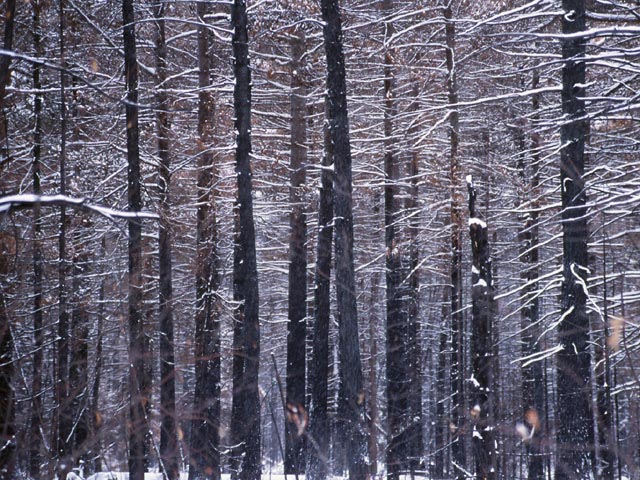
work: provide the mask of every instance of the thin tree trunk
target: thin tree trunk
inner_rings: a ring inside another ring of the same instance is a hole
[[[301,434],[306,424],[305,378],[306,370],[307,264],[306,252],[307,230],[303,190],[306,179],[307,150],[306,141],[306,122],[305,118],[307,89],[302,74],[302,57],[306,51],[304,31],[298,30],[293,33],[291,41],[292,58],[291,63],[292,78],[291,83],[291,147],[290,176],[290,230],[289,253],[287,345],[286,404],[286,427],[284,468],[285,474],[304,473],[304,438]]]
[[[493,407],[495,393],[492,389],[495,370],[492,340],[492,329],[494,305],[492,273],[487,224],[478,217],[475,207],[476,191],[469,177],[468,181],[469,201],[469,225],[473,259],[472,276],[472,298],[471,357],[473,405],[470,413],[473,426],[472,440],[476,471],[476,479],[481,480],[491,480],[496,478],[496,455],[494,442]]]
[[[34,207],[33,280],[34,293],[33,316],[34,339],[33,369],[31,386],[32,398],[29,433],[30,437],[29,454],[29,474],[35,480],[39,480],[41,476],[42,456],[42,437],[43,433],[42,414],[42,396],[43,346],[44,342],[43,319],[43,297],[42,293],[43,267],[43,257],[41,244],[42,228],[40,205],[36,203]],[[43,98],[42,94],[41,69],[40,65],[33,64],[33,85],[36,92],[34,98],[34,106],[33,173],[33,193],[37,196],[41,195],[41,172],[42,150],[42,110]],[[34,49],[38,58],[43,55],[40,15],[42,5],[40,0],[32,1],[33,15],[33,33]]]
[[[424,448],[423,414],[422,403],[423,394],[421,328],[420,324],[419,311],[420,300],[419,296],[420,278],[419,274],[420,252],[418,236],[420,228],[419,203],[419,158],[418,148],[414,147],[412,151],[408,167],[410,187],[405,202],[405,213],[411,215],[409,222],[409,269],[407,310],[408,314],[408,351],[409,411],[409,419],[410,423],[408,435],[410,460],[409,464],[412,474],[419,468],[423,468]],[[411,111],[416,112],[418,108],[418,100],[419,91],[417,81],[413,88],[414,100],[410,106]],[[417,125],[413,124],[409,131],[410,139],[417,131]]]
[[[68,264],[66,249],[67,222],[66,209],[62,204],[60,211],[58,242],[58,325],[56,383],[55,393],[56,413],[55,439],[57,459],[56,469],[59,478],[65,478],[70,470],[72,463],[67,457],[70,453],[69,439],[72,431],[71,409],[69,403],[69,326],[67,282],[67,274]],[[66,72],[60,71],[60,117],[59,190],[61,195],[66,195],[66,146],[67,124],[66,89]],[[64,68],[66,61],[65,31],[66,27],[64,6],[65,2],[61,0],[59,4],[59,35],[60,63]]]
[[[539,141],[537,135],[533,135],[531,149],[533,153],[531,168],[532,172],[530,180],[526,178],[525,152],[526,148],[524,133],[522,131],[519,148],[521,152],[519,169],[522,175],[523,191],[530,191],[526,205],[521,232],[519,236],[523,268],[522,279],[526,282],[523,290],[522,323],[522,339],[523,357],[534,355],[540,351],[538,340],[541,333],[539,325],[540,313],[540,304],[538,295],[539,257],[538,203],[537,199],[539,183]],[[528,480],[543,480],[544,472],[544,459],[542,451],[544,408],[543,362],[534,362],[522,367],[523,384],[522,391],[524,421],[530,432],[526,444],[528,467]],[[532,108],[537,118],[539,106],[539,95],[535,94],[532,100]],[[535,89],[538,84],[538,71],[534,70],[531,88]]]
[[[144,473],[147,467],[148,452],[145,439],[148,428],[146,418],[146,408],[150,399],[146,398],[145,378],[145,355],[146,345],[143,324],[142,245],[142,225],[138,219],[128,221],[128,265],[129,275],[128,298],[129,348],[129,371],[130,418],[128,427],[129,443],[128,463],[131,480],[144,480]],[[140,211],[142,205],[141,192],[138,111],[138,69],[136,52],[135,23],[133,0],[123,0],[123,35],[125,59],[125,74],[127,94],[126,113],[127,149],[128,171],[128,210],[134,212]]]
[[[450,421],[452,433],[451,446],[451,454],[457,479],[463,479],[466,462],[464,433],[465,429],[464,420],[464,337],[462,311],[462,277],[461,273],[462,263],[461,236],[461,195],[460,190],[458,149],[459,139],[459,116],[457,107],[453,106],[449,114],[449,125],[450,147],[449,155],[450,167],[451,217],[450,221],[451,235],[451,263],[450,267],[451,287],[451,362],[451,416]],[[452,6],[453,0],[448,0],[444,11],[446,48],[445,52],[447,71],[447,79],[448,103],[455,106],[458,102],[455,56],[455,46],[456,34],[453,19]]]
[[[335,173],[334,188],[336,284],[339,334],[340,390],[341,394],[339,411],[344,418],[345,433],[349,475],[351,480],[364,480],[367,474],[367,448],[363,373],[360,356],[353,251],[352,179],[350,139],[347,108],[345,63],[342,45],[342,28],[338,0],[322,0],[321,7],[324,24],[324,41],[328,72],[327,79],[329,130],[333,151]]]
[[[0,164],[4,164],[9,156],[8,127],[5,113],[6,99],[6,89],[10,82],[11,76],[11,57],[7,55],[0,57],[0,113],[3,115],[0,119]],[[13,44],[16,4],[16,0],[7,0],[4,2],[5,8],[3,14],[4,25],[3,44],[3,49],[10,51],[13,49]]]
[[[78,229],[73,248],[75,252],[72,263],[72,289],[73,293],[71,323],[69,376],[70,418],[73,422],[72,439],[70,446],[70,456],[72,460],[72,467],[78,466],[80,461],[84,464],[86,463],[87,443],[89,436],[89,425],[88,410],[89,400],[88,377],[88,356],[89,314],[87,307],[90,301],[90,291],[84,283],[83,277],[87,275],[89,267],[88,257],[81,239],[76,237],[82,234],[82,230]]]
[[[318,229],[316,255],[312,360],[309,367],[309,381],[311,397],[309,435],[312,445],[308,450],[308,457],[306,475],[310,480],[325,480],[328,473],[328,462],[330,447],[330,428],[328,415],[329,343],[330,317],[330,286],[332,255],[333,221],[333,146],[330,139],[328,125],[325,123],[324,132],[325,153],[322,159],[321,172],[321,185],[319,194]]]
[[[0,440],[2,447],[0,451],[0,479],[5,480],[15,479],[15,453],[16,449],[15,426],[15,396],[13,383],[14,367],[13,353],[14,345],[6,297],[8,282],[2,281],[0,285]],[[15,239],[4,231],[0,236],[0,278],[7,276],[12,269],[10,262],[10,257],[15,255],[16,243]],[[4,97],[0,97],[1,103]],[[4,110],[0,107],[0,112]]]
[[[242,449],[240,471],[235,473],[235,478],[242,480],[256,480],[260,478],[261,471],[260,430],[259,367],[260,353],[259,298],[252,192],[252,175],[250,162],[251,144],[251,74],[249,66],[249,57],[246,4],[243,0],[235,0],[232,9],[233,45],[235,85],[234,92],[234,101],[236,140],[236,171],[238,183],[237,212],[237,233],[234,257],[234,298],[239,303],[236,321],[241,320],[241,341],[235,354],[243,357],[243,367],[237,391],[234,391],[234,403],[239,402],[239,407],[235,412],[240,415],[232,419],[231,429],[240,433],[238,439]]]
[[[199,99],[198,108],[198,124],[199,148],[197,186],[197,218],[196,235],[197,241],[195,339],[195,389],[189,449],[190,457],[189,480],[220,480],[221,471],[219,445],[220,407],[220,307],[217,292],[220,280],[217,249],[217,223],[215,203],[215,182],[214,159],[210,148],[215,111],[210,89],[211,85],[210,56],[210,33],[205,22],[211,10],[210,2],[197,2],[197,13],[199,21],[198,34]]]
[[[594,433],[592,412],[590,403],[591,393],[591,357],[589,341],[589,320],[586,307],[588,266],[587,243],[588,238],[586,196],[584,178],[584,150],[589,121],[585,117],[585,63],[586,39],[574,35],[585,30],[585,0],[563,0],[562,31],[567,37],[562,39],[562,53],[564,62],[562,72],[562,111],[564,119],[560,129],[561,138],[560,177],[562,208],[564,281],[562,285],[561,304],[562,318],[558,331],[559,341],[563,348],[557,359],[557,381],[558,403],[556,426],[558,458],[556,464],[556,480],[585,479],[591,474],[593,463]]]
[[[378,399],[378,387],[377,360],[378,352],[377,339],[378,319],[376,314],[370,313],[369,324],[369,342],[370,346],[369,359],[369,404],[368,451],[370,462],[370,470],[369,475],[371,479],[376,478],[377,474],[378,444],[378,435],[377,431],[379,418]],[[370,310],[373,312],[374,306],[378,301],[379,277],[377,271],[373,276],[371,284],[371,289]]]
[[[393,123],[395,115],[393,51],[385,44],[384,75],[383,93],[384,97],[384,164],[385,184],[384,188],[386,268],[386,384],[388,436],[386,452],[387,476],[388,480],[397,480],[400,474],[408,470],[409,448],[409,377],[408,361],[409,337],[407,312],[403,300],[404,291],[400,288],[403,280],[402,262],[396,236],[396,224],[399,207],[397,197],[398,170],[397,157],[393,135]],[[383,0],[382,5],[382,13],[387,17],[392,16],[393,6],[392,0]],[[384,20],[385,39],[392,37],[394,30],[392,21]]]
[[[159,229],[159,277],[160,393],[161,424],[160,429],[160,457],[162,471],[168,480],[176,480],[179,476],[176,409],[175,398],[174,312],[173,307],[172,258],[170,216],[170,195],[171,169],[169,106],[167,91],[167,48],[165,36],[165,3],[161,2],[153,6],[155,22],[156,85],[155,89],[157,106],[156,117],[159,165],[158,187],[160,216]]]
[[[611,372],[611,334],[609,326],[609,320],[607,262],[607,244],[606,225],[603,211],[602,230],[602,240],[603,244],[602,261],[603,293],[603,312],[602,339],[597,343],[595,363],[596,367],[596,413],[598,432],[598,442],[600,455],[599,476],[602,480],[613,480],[615,475],[617,459],[613,419],[613,405],[611,394],[612,377]]]
[[[13,383],[13,375],[14,371],[13,354],[14,345],[9,316],[5,295],[8,282],[0,282],[0,443],[3,447],[0,451],[0,479],[14,479],[16,441],[15,436],[15,399]],[[4,163],[9,157],[7,127],[5,114],[6,98],[6,91],[10,78],[11,56],[0,56],[0,132],[0,162]],[[5,1],[3,48],[11,51],[13,44],[14,23],[16,0]],[[1,233],[0,238],[0,273],[3,277],[10,272],[10,256],[15,253],[15,240],[6,233]]]

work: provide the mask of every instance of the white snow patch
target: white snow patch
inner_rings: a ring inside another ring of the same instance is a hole
[[[478,225],[480,228],[485,229],[487,228],[487,223],[482,220],[476,217],[471,217],[473,218],[469,218],[469,226],[476,225]]]

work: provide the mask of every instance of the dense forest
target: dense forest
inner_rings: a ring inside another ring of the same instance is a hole
[[[309,480],[387,478],[569,480],[640,479],[640,5],[635,0],[199,0],[0,0],[0,49],[0,480],[87,477],[98,471],[128,471],[130,480],[143,480],[145,472],[159,472],[165,480],[257,479],[270,473]]]

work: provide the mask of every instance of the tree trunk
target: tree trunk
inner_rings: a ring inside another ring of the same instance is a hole
[[[445,52],[447,71],[447,79],[448,103],[452,105],[449,117],[449,126],[450,148],[449,154],[450,166],[451,217],[450,221],[451,237],[451,263],[450,267],[451,289],[450,299],[451,303],[451,390],[452,388],[450,427],[452,432],[451,445],[451,453],[453,465],[456,472],[456,478],[463,479],[466,462],[464,433],[466,429],[464,423],[464,334],[462,310],[462,287],[461,212],[462,204],[460,191],[458,150],[459,138],[459,116],[456,105],[458,101],[455,58],[455,26],[452,13],[452,1],[449,1],[444,10],[446,48]]]
[[[409,250],[409,270],[407,302],[408,322],[408,362],[409,402],[409,419],[410,423],[408,435],[410,461],[409,467],[413,475],[417,469],[423,468],[424,448],[423,414],[422,403],[423,392],[421,328],[419,315],[420,298],[420,278],[419,274],[420,256],[420,246],[418,238],[420,227],[419,186],[419,158],[418,147],[413,147],[411,153],[408,168],[410,186],[405,201],[405,215],[410,215],[408,230],[410,243]],[[414,100],[409,107],[411,111],[416,112],[418,108],[418,101],[419,91],[417,81],[413,87]],[[409,137],[417,133],[418,126],[414,123],[409,130]]]
[[[371,283],[371,290],[370,307],[371,311],[369,321],[369,342],[370,346],[369,359],[369,404],[368,451],[370,462],[370,478],[377,478],[378,443],[378,433],[377,433],[379,417],[378,400],[378,375],[377,371],[378,351],[377,340],[378,320],[377,316],[373,311],[378,301],[379,293],[379,276],[377,272],[373,275]]]
[[[472,375],[471,379],[472,403],[470,414],[473,428],[472,441],[476,471],[476,479],[481,480],[491,480],[496,478],[496,455],[494,443],[493,405],[495,393],[492,389],[495,371],[492,338],[492,329],[494,305],[491,258],[488,241],[488,232],[486,223],[477,216],[475,207],[476,191],[469,176],[468,178],[469,204],[469,224],[472,252],[472,317],[470,350]]]
[[[161,468],[167,480],[177,480],[179,473],[179,449],[177,441],[177,424],[175,398],[174,316],[173,309],[172,256],[170,222],[170,185],[171,179],[170,126],[168,113],[169,105],[167,91],[167,48],[165,36],[165,3],[159,3],[153,6],[156,30],[155,37],[156,72],[156,84],[155,88],[157,105],[156,116],[159,167],[158,186],[160,215],[159,230],[159,323],[160,342],[159,346],[160,358],[160,405],[161,415],[160,438],[160,452]]]
[[[585,0],[563,0],[562,31],[567,37],[562,39],[562,53],[564,62],[562,72],[562,111],[564,119],[560,129],[562,149],[560,163],[563,239],[563,279],[561,299],[562,320],[559,326],[558,336],[562,349],[557,358],[557,384],[558,400],[556,425],[558,458],[556,464],[556,480],[588,478],[592,471],[594,439],[593,418],[590,403],[591,394],[590,379],[591,356],[589,341],[589,320],[586,308],[588,267],[587,246],[588,234],[585,184],[583,179],[585,138],[587,134],[588,121],[585,117],[585,63],[586,39],[574,35],[585,30]]]
[[[339,410],[344,419],[349,476],[351,480],[364,480],[367,474],[367,448],[363,376],[360,356],[358,331],[353,249],[352,183],[351,156],[347,107],[345,65],[342,44],[342,28],[338,0],[322,0],[321,7],[324,24],[324,41],[328,72],[327,77],[329,132],[332,145],[335,171],[334,195],[335,219],[335,249],[340,375],[340,390],[341,394]]]
[[[316,255],[312,360],[309,367],[309,381],[311,397],[309,435],[312,444],[308,451],[306,475],[310,480],[325,480],[328,473],[328,462],[330,447],[330,428],[328,415],[329,343],[330,317],[330,286],[332,255],[333,221],[334,204],[333,193],[333,147],[329,134],[329,127],[325,123],[324,134],[325,153],[322,160],[321,173],[321,185],[319,195],[318,229]],[[328,117],[328,107],[325,115]]]
[[[260,340],[259,317],[259,297],[252,195],[252,175],[250,162],[251,144],[251,75],[249,65],[249,57],[246,4],[243,0],[234,0],[232,11],[234,74],[235,78],[234,101],[236,140],[236,171],[238,183],[237,212],[237,234],[234,255],[234,298],[238,303],[236,316],[242,328],[239,349],[234,353],[243,357],[243,366],[238,387],[234,393],[234,403],[240,403],[236,411],[239,415],[232,419],[231,428],[240,434],[238,439],[242,449],[240,471],[235,473],[235,478],[242,480],[256,480],[260,478],[261,471],[260,432],[260,407],[258,375],[259,371]]]
[[[384,97],[384,164],[385,184],[384,188],[386,269],[386,353],[387,441],[386,455],[387,475],[388,480],[398,480],[400,474],[408,471],[409,449],[409,425],[411,421],[409,414],[409,371],[408,364],[409,334],[407,313],[403,300],[404,291],[401,287],[403,280],[402,261],[396,235],[396,225],[399,207],[397,197],[398,169],[393,131],[393,122],[395,117],[393,51],[389,49],[385,52],[383,93]],[[392,0],[384,0],[382,4],[382,14],[390,18],[393,8]],[[384,29],[386,38],[390,38],[394,32],[393,23],[385,20]]]
[[[539,258],[538,202],[537,200],[539,184],[539,143],[537,135],[533,135],[531,149],[533,153],[531,179],[526,178],[525,153],[527,149],[524,135],[522,131],[519,148],[521,152],[519,169],[521,173],[524,191],[529,191],[529,199],[523,199],[526,204],[522,226],[519,237],[523,267],[522,279],[526,282],[522,295],[523,299],[522,312],[522,356],[526,357],[540,353],[539,337],[542,332],[539,326],[540,312],[540,303],[538,294]],[[528,480],[544,480],[544,460],[542,452],[544,405],[543,363],[540,361],[522,365],[523,382],[522,389],[524,422],[528,429],[530,439],[525,439],[528,465]],[[535,94],[532,100],[533,115],[538,116],[539,102],[539,95]],[[538,73],[534,70],[531,88],[535,89],[538,85]]]
[[[0,276],[3,280],[0,284],[0,440],[2,447],[0,451],[0,479],[9,480],[14,478],[16,441],[15,434],[15,398],[13,382],[14,369],[13,356],[14,344],[6,297],[7,287],[11,283],[3,281],[12,269],[10,262],[10,257],[15,255],[16,243],[15,238],[3,231],[0,235]]]
[[[302,77],[302,57],[306,51],[304,31],[295,31],[291,40],[292,57],[291,66],[292,75],[291,88],[291,147],[290,176],[290,230],[289,253],[287,347],[286,402],[286,427],[284,468],[285,474],[304,473],[304,438],[301,434],[306,425],[306,388],[305,384],[306,364],[306,333],[307,269],[306,246],[307,237],[306,214],[303,191],[306,179],[307,148],[306,143],[306,98],[307,92],[305,81]]]
[[[128,298],[129,354],[130,376],[129,380],[130,408],[130,418],[128,427],[129,443],[128,463],[131,480],[144,480],[144,473],[147,467],[148,453],[145,438],[147,430],[146,409],[150,399],[146,397],[144,381],[146,344],[143,325],[142,244],[142,228],[140,220],[135,219],[128,221],[128,267],[129,275]],[[138,69],[136,52],[135,23],[133,0],[123,0],[123,35],[125,59],[126,99],[126,121],[128,173],[128,207],[131,212],[140,211],[142,205],[141,192],[138,114]]]
[[[87,308],[90,302],[90,291],[85,280],[89,267],[89,259],[81,238],[77,238],[83,233],[79,227],[74,243],[73,248],[75,252],[72,263],[72,305],[70,345],[69,385],[70,418],[73,422],[72,439],[70,447],[70,455],[73,467],[86,463],[87,444],[89,437],[89,423],[88,412],[89,400],[88,377],[88,360],[89,312]]]
[[[602,261],[603,293],[603,314],[602,337],[596,346],[595,371],[596,389],[596,414],[598,431],[599,459],[599,475],[602,480],[613,480],[617,462],[613,420],[613,405],[611,395],[612,378],[611,373],[611,356],[612,350],[609,320],[607,262],[607,244],[606,225],[603,211],[602,230],[602,240],[603,244]]]
[[[34,208],[33,279],[34,296],[33,301],[34,351],[33,356],[33,368],[31,388],[32,397],[29,433],[30,438],[29,453],[29,474],[35,480],[39,480],[41,476],[42,454],[42,435],[44,431],[42,421],[42,383],[44,332],[43,327],[43,296],[42,292],[43,270],[43,258],[41,242],[42,228],[40,205],[36,203]],[[34,120],[33,157],[33,193],[37,196],[41,195],[41,170],[43,131],[42,126],[42,109],[43,101],[41,75],[41,66],[34,63],[33,68],[34,104],[33,110]],[[42,6],[40,0],[32,1],[33,15],[33,35],[34,49],[38,57],[42,57],[43,53],[40,14]]]
[[[15,464],[15,402],[13,382],[14,365],[13,360],[13,339],[5,295],[8,282],[0,282],[0,441],[3,447],[0,451],[0,478],[13,479]],[[10,72],[11,56],[0,56],[0,114],[2,118],[0,122],[0,163],[5,162],[9,155],[7,144],[7,129],[5,113],[6,88],[10,79]],[[15,0],[7,0],[5,4],[4,19],[5,20],[3,46],[4,50],[11,50],[13,43],[15,8],[16,4]],[[0,237],[0,273],[3,277],[10,272],[9,257],[15,253],[15,240],[4,232]]]
[[[67,221],[66,208],[63,204],[60,209],[59,231],[58,238],[58,316],[56,383],[55,393],[56,405],[56,424],[54,428],[57,459],[56,469],[59,478],[66,478],[71,468],[72,462],[67,457],[70,453],[69,439],[72,431],[71,408],[69,404],[69,336],[68,295],[66,284],[68,264],[67,256]],[[61,195],[66,195],[66,146],[67,124],[66,91],[66,71],[60,71],[60,140],[59,163],[59,190]],[[65,34],[66,26],[64,6],[65,2],[61,0],[59,4],[59,34],[60,64],[64,67],[66,63],[66,57]]]
[[[220,480],[221,471],[219,445],[220,409],[220,307],[217,292],[220,280],[217,247],[217,223],[214,186],[215,182],[214,160],[211,149],[215,110],[210,90],[211,85],[210,56],[210,33],[205,21],[211,10],[210,2],[197,2],[197,13],[199,21],[198,32],[198,57],[199,79],[198,126],[199,146],[197,188],[197,217],[196,236],[197,242],[195,340],[195,389],[189,448],[190,457],[189,480]]]

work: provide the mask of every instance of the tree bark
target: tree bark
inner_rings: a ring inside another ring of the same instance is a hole
[[[219,428],[220,424],[220,306],[217,292],[220,284],[219,263],[217,248],[217,220],[215,202],[215,179],[214,160],[210,146],[213,141],[212,133],[215,113],[213,99],[211,95],[210,46],[210,33],[205,21],[211,10],[210,3],[202,1],[197,3],[198,27],[198,57],[199,79],[198,124],[199,147],[197,185],[197,219],[196,234],[197,242],[195,340],[195,388],[189,448],[190,457],[189,480],[219,480],[221,475],[220,454],[219,448],[220,440]]]
[[[67,279],[68,274],[67,243],[67,221],[66,208],[63,204],[60,209],[58,241],[58,313],[56,383],[55,393],[56,405],[56,424],[54,428],[57,459],[56,470],[59,478],[66,478],[71,468],[72,462],[67,457],[70,453],[70,446],[69,441],[72,430],[72,414],[69,402],[69,325]],[[66,74],[64,70],[60,74],[60,139],[59,162],[59,190],[61,195],[66,195],[67,172],[66,163],[67,108],[66,103]],[[59,34],[60,64],[64,67],[66,63],[66,49],[64,33],[66,29],[65,12],[65,1],[61,0],[59,4]]]
[[[444,11],[446,46],[445,52],[447,71],[447,78],[446,83],[448,95],[448,103],[452,106],[449,115],[449,126],[450,148],[449,154],[450,168],[451,216],[450,221],[451,237],[451,262],[450,266],[451,292],[450,298],[451,304],[451,387],[452,391],[451,404],[450,429],[452,433],[451,444],[451,456],[457,479],[462,480],[466,463],[464,431],[465,433],[464,416],[464,334],[462,310],[462,287],[461,210],[462,206],[460,189],[458,149],[459,141],[459,114],[456,106],[458,99],[457,75],[455,60],[456,36],[455,23],[453,22],[452,1],[447,1]]]
[[[539,232],[538,225],[539,217],[537,200],[539,184],[539,142],[537,134],[533,136],[531,148],[532,154],[531,179],[526,178],[526,167],[525,163],[526,149],[525,134],[521,131],[519,143],[520,156],[519,167],[522,177],[524,191],[529,191],[529,198],[522,199],[527,204],[519,237],[523,267],[522,279],[526,282],[523,290],[522,321],[522,356],[526,357],[540,352],[539,337],[542,332],[539,326],[540,312],[540,303],[538,293],[539,261]],[[544,480],[544,459],[542,451],[544,408],[543,364],[539,361],[522,366],[523,385],[522,390],[524,422],[530,433],[530,438],[526,440],[528,467],[528,480]],[[533,116],[538,117],[539,103],[539,94],[532,97]],[[538,72],[534,70],[531,88],[536,89],[538,85]]]
[[[469,226],[472,250],[472,310],[471,343],[470,347],[472,376],[471,380],[472,404],[470,415],[473,428],[472,441],[476,471],[476,479],[481,480],[491,480],[496,478],[496,458],[493,417],[493,409],[495,392],[492,390],[495,371],[492,338],[494,303],[492,273],[487,224],[478,217],[475,207],[476,191],[470,178],[468,178],[469,206]]]
[[[147,468],[148,453],[145,438],[148,429],[146,419],[147,407],[150,399],[146,398],[145,375],[145,362],[146,346],[143,317],[142,252],[142,227],[139,220],[129,220],[128,225],[128,268],[129,274],[128,297],[129,349],[129,393],[130,397],[129,408],[129,423],[128,427],[129,443],[128,461],[131,480],[144,480],[144,473]],[[142,205],[141,192],[139,136],[138,115],[138,70],[136,50],[135,23],[133,0],[123,0],[123,34],[125,61],[126,97],[126,119],[128,175],[128,210],[134,212],[140,211]]]
[[[594,427],[590,400],[591,396],[590,379],[591,356],[589,341],[589,320],[586,308],[588,267],[587,244],[588,240],[586,194],[583,176],[584,170],[584,149],[588,126],[584,98],[586,39],[574,35],[585,30],[585,0],[563,0],[562,33],[567,36],[562,39],[562,54],[564,62],[562,72],[562,105],[563,121],[560,130],[562,148],[560,154],[560,179],[562,207],[563,253],[563,280],[561,298],[561,320],[558,331],[559,342],[563,348],[557,358],[557,388],[558,398],[556,428],[558,453],[555,475],[556,480],[582,479],[590,476],[593,465]]]
[[[159,346],[160,358],[160,406],[161,414],[160,437],[160,451],[161,469],[168,480],[176,480],[179,476],[179,451],[177,436],[177,423],[175,399],[174,311],[173,304],[172,259],[170,216],[170,200],[171,166],[169,104],[167,92],[167,48],[165,36],[165,3],[161,2],[153,6],[156,30],[155,34],[156,80],[155,88],[157,105],[156,122],[158,133],[157,143],[159,162],[158,186],[160,215],[159,230],[159,325],[160,342]]]
[[[291,88],[291,150],[290,173],[290,193],[289,198],[291,207],[290,222],[288,294],[287,351],[286,397],[286,424],[284,474],[304,473],[304,438],[303,433],[307,420],[305,395],[306,357],[307,271],[306,244],[307,238],[306,215],[303,190],[305,186],[307,156],[306,133],[306,100],[307,90],[302,72],[302,57],[306,51],[304,31],[300,30],[294,31],[291,41],[291,69],[292,73]]]
[[[328,473],[328,462],[330,447],[330,428],[328,414],[329,346],[330,314],[330,288],[332,251],[334,199],[333,198],[333,147],[329,134],[329,126],[325,123],[324,132],[325,153],[322,159],[321,172],[321,184],[319,196],[318,227],[315,276],[312,360],[309,367],[309,381],[311,397],[309,435],[312,445],[308,450],[308,457],[306,475],[310,480],[325,480]],[[328,118],[328,107],[325,114]]]
[[[332,145],[335,171],[334,187],[336,284],[337,298],[340,375],[340,400],[339,411],[344,418],[345,433],[349,475],[351,480],[364,480],[367,474],[367,448],[363,376],[360,355],[359,345],[353,252],[353,231],[351,154],[347,106],[345,65],[342,44],[342,28],[338,0],[322,0],[321,4],[325,50],[327,63],[327,79],[329,132]]]
[[[34,219],[33,268],[33,287],[34,291],[33,308],[34,343],[33,366],[31,389],[32,397],[29,433],[30,437],[29,454],[29,474],[35,480],[39,480],[41,476],[42,454],[42,435],[43,429],[42,418],[42,398],[40,394],[42,390],[43,352],[44,337],[43,322],[43,296],[42,292],[43,272],[43,258],[41,242],[42,230],[42,224],[40,206],[36,204],[33,211]],[[42,109],[43,101],[41,75],[41,66],[34,63],[32,76],[35,93],[33,110],[34,120],[33,161],[32,174],[34,195],[41,195],[41,170],[43,131],[42,126]],[[33,35],[34,49],[38,57],[43,56],[42,37],[40,15],[42,5],[40,0],[32,2]]]
[[[231,19],[233,30],[232,42],[233,46],[235,86],[234,91],[234,101],[236,140],[236,171],[238,183],[237,210],[237,234],[234,255],[234,298],[238,303],[236,319],[241,325],[241,340],[235,353],[243,358],[243,366],[237,391],[234,391],[234,403],[239,402],[239,407],[236,411],[239,416],[233,417],[231,428],[240,434],[238,439],[242,449],[240,469],[234,476],[240,480],[258,480],[261,474],[260,429],[260,407],[258,375],[259,371],[260,341],[259,314],[259,297],[252,192],[252,175],[250,162],[251,144],[251,74],[249,64],[249,57],[246,4],[243,0],[234,0]]]

